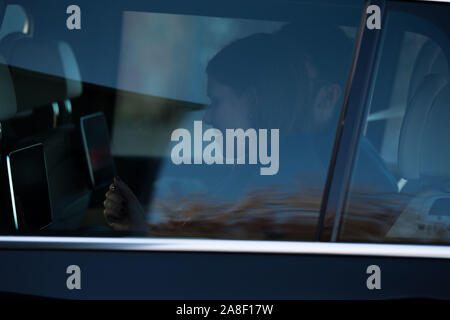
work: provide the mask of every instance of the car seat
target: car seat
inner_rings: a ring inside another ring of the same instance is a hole
[[[450,139],[450,85],[446,77],[440,74],[427,75],[424,81],[419,87],[408,108],[402,124],[398,156],[399,169],[404,179],[413,182],[414,187],[407,189],[402,193],[408,198],[408,204],[387,234],[387,238],[400,238],[420,239],[426,241],[447,241],[450,237],[450,146],[447,139]]]

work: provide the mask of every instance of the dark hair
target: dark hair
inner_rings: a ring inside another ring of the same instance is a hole
[[[260,102],[256,113],[259,115],[258,124],[266,127],[283,126],[293,127],[302,113],[304,107],[311,99],[308,89],[309,79],[306,67],[306,62],[310,63],[318,73],[321,80],[339,84],[344,89],[351,60],[352,52],[352,43],[341,29],[336,26],[325,25],[317,26],[289,23],[274,33],[259,33],[232,42],[216,54],[209,62],[206,69],[206,73],[220,83],[230,86],[238,93],[242,93],[251,88],[256,89]]]
[[[334,83],[341,85],[343,90],[346,83],[352,59],[353,49],[353,43],[341,28],[335,25],[325,24],[321,25],[317,25],[297,23],[288,23],[273,35],[279,37],[286,51],[292,55],[303,53],[303,61],[308,61],[318,72],[319,79]]]
[[[296,104],[295,97],[298,90],[298,85],[295,74],[289,70],[285,57],[285,50],[279,47],[279,43],[273,34],[259,33],[232,42],[215,55],[209,62],[206,69],[207,74],[220,83],[231,86],[239,95],[249,89],[255,89],[258,96],[258,109],[253,112],[258,126],[265,127],[279,127],[284,125],[280,122],[286,122],[284,117],[280,116],[280,111],[293,114]]]
[[[281,43],[288,56],[286,59],[294,65],[308,65],[310,73],[316,73],[309,80],[309,90],[307,100],[302,106],[299,119],[298,127],[309,129],[312,124],[310,120],[314,111],[313,107],[318,90],[324,85],[319,83],[332,84],[337,84],[341,89],[341,94],[339,98],[335,103],[332,113],[329,117],[331,121],[325,126],[321,127],[322,130],[326,129],[334,133],[336,129],[338,114],[341,110],[343,100],[352,60],[353,50],[353,42],[339,26],[330,24],[314,25],[316,24],[291,23],[286,25],[279,30],[274,35]],[[324,137],[329,136],[324,133]]]
[[[259,81],[259,77],[262,73],[264,68],[273,58],[267,48],[271,46],[272,38],[271,34],[265,33],[258,33],[235,41],[229,44],[217,53],[209,62],[206,69],[206,73],[211,76],[219,82],[230,86],[238,92],[242,92],[254,86]]]
[[[344,86],[347,81],[347,77],[350,66],[353,50],[353,43],[341,29],[335,25],[314,25],[298,23],[288,23],[279,30],[272,34],[264,33],[255,34],[232,42],[215,55],[209,62],[206,70],[207,74],[212,76],[220,82],[232,86],[236,91],[244,90],[255,83],[256,76],[260,75],[264,65],[270,64],[272,62],[285,60],[303,63],[307,60],[317,69],[321,79]],[[237,79],[235,74],[240,71],[239,76]]]

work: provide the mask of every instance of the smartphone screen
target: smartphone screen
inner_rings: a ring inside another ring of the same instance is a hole
[[[100,187],[112,183],[115,173],[115,168],[110,149],[110,144],[107,124],[103,113],[99,112],[91,115],[85,116],[80,118],[80,124],[84,147],[87,159],[87,160],[91,182],[94,187]]]
[[[52,221],[52,212],[49,191],[45,158],[44,150],[42,144],[35,144],[12,152],[7,155],[7,161],[10,191],[13,210],[15,228],[18,230],[28,230],[33,231],[42,229],[49,225]]]

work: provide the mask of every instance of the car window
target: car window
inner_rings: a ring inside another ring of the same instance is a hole
[[[329,133],[320,132],[323,155],[313,157],[310,141],[304,141],[312,136],[302,132],[301,111],[293,106],[295,97],[287,98],[294,92],[299,93],[303,90],[288,73],[292,71],[280,65],[265,71],[266,63],[280,63],[283,58],[273,57],[276,61],[253,65],[243,59],[260,59],[256,56],[266,49],[273,52],[291,50],[270,42],[280,36],[291,24],[281,21],[264,21],[126,12],[124,16],[124,47],[118,81],[129,90],[144,92],[159,97],[190,102],[190,108],[170,107],[171,101],[162,100],[151,108],[145,103],[136,103],[132,97],[122,96],[118,102],[113,132],[113,153],[119,155],[156,157],[162,159],[151,193],[148,208],[150,220],[158,233],[180,236],[184,234],[249,238],[268,238],[275,237],[312,239],[319,209],[341,100],[337,101],[335,113],[331,114]],[[242,128],[248,132],[247,145],[241,161],[220,155],[215,159],[207,158],[210,144],[205,135],[207,131],[216,133],[217,149],[209,152],[228,151],[229,136],[226,131]],[[227,101],[235,81],[229,77],[242,78],[249,73],[256,72],[266,79],[260,84],[253,83],[254,96],[240,99],[258,99],[263,109],[248,109],[247,101]],[[354,38],[348,41],[348,47],[342,59],[344,66],[339,72],[340,91],[343,89],[350,63]],[[129,33],[148,24],[154,26],[145,36],[156,40],[145,44],[140,36],[129,37]],[[262,165],[261,151],[267,141],[273,158],[268,164]],[[235,67],[232,74],[222,74],[230,54],[239,60],[242,49],[242,61],[233,61],[229,67]],[[144,54],[138,57],[131,49],[138,46]],[[315,29],[309,28],[300,32],[314,34]],[[247,49],[246,41],[255,42]],[[255,92],[262,89],[267,97]],[[203,146],[196,145],[200,136]],[[181,136],[173,135],[178,131],[185,133]],[[159,33],[160,29],[166,30],[164,36]],[[210,65],[211,75],[205,72]],[[160,36],[164,39],[163,43],[157,41]],[[153,56],[165,59],[148,59]],[[246,53],[255,57],[245,57]],[[255,158],[250,160],[253,151]]]
[[[33,35],[7,40],[0,50],[9,66],[17,103],[17,115],[2,115],[3,139],[3,196],[6,200],[2,214],[12,224],[4,230],[45,234],[119,234],[137,231],[151,236],[250,239],[313,240],[332,151],[364,2],[329,2],[227,2],[220,6],[201,1],[188,5],[181,2],[159,3],[136,1],[105,7],[86,1],[67,8],[52,1],[23,4],[33,22]],[[31,207],[42,211],[50,205],[52,214],[40,212],[41,218],[30,217]],[[58,21],[62,26],[58,27],[49,21]],[[39,57],[29,53],[39,51]]]
[[[361,241],[423,243],[448,243],[450,238],[448,183],[448,161],[449,149],[445,142],[449,136],[446,121],[450,120],[448,111],[449,99],[449,29],[446,17],[450,12],[450,7],[446,5],[426,6],[419,4],[394,4],[389,4],[375,76],[365,124],[361,135],[356,162],[346,201],[339,239],[345,241]]]

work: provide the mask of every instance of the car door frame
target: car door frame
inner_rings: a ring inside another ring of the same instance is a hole
[[[51,279],[54,265],[43,262],[55,258],[54,264],[61,266],[73,261],[82,261],[83,268],[93,267],[98,278],[103,269],[108,275],[113,272],[123,272],[124,280],[140,260],[150,268],[164,257],[169,257],[172,263],[182,263],[189,260],[187,269],[180,264],[166,266],[171,273],[181,266],[181,276],[173,277],[179,284],[172,279],[165,284],[174,288],[174,293],[163,289],[164,283],[154,280],[158,283],[150,293],[143,291],[133,297],[150,298],[305,298],[386,298],[385,292],[366,291],[366,268],[370,265],[383,265],[391,268],[389,272],[391,279],[407,264],[412,278],[427,270],[432,274],[433,265],[444,272],[450,265],[450,246],[349,243],[336,243],[341,219],[344,201],[350,180],[361,129],[367,109],[366,101],[370,95],[371,79],[376,66],[377,51],[381,36],[381,30],[365,30],[365,9],[371,4],[379,5],[383,13],[386,6],[386,0],[367,1],[361,19],[357,42],[334,147],[316,235],[316,242],[228,240],[185,239],[58,237],[24,236],[0,236],[0,254],[5,262],[2,270],[14,271],[14,265],[26,263],[40,270],[42,278],[27,276],[29,290],[22,292],[56,297],[77,297],[86,298],[94,291],[94,297],[108,298],[121,296],[119,289],[108,292],[108,282],[103,278],[93,290],[86,289],[83,293],[70,292],[51,283],[48,291],[41,289],[42,281],[61,281],[65,274]],[[105,264],[95,257],[95,253],[103,257],[110,256],[109,261],[129,256],[134,262],[129,264],[109,265],[110,270],[105,271]],[[398,287],[392,288],[387,297],[399,297],[409,294],[409,277]],[[306,268],[316,276],[301,289],[301,281],[306,281],[302,270]],[[340,275],[349,278],[337,280],[338,285],[331,285],[335,290],[327,293],[323,292],[334,278]],[[217,289],[210,282],[213,276],[226,273]],[[332,231],[328,236],[324,232],[324,222],[331,217],[333,222]],[[427,289],[425,296],[450,297],[450,293],[446,291],[433,294],[431,289]],[[0,291],[8,291],[14,283],[0,280]],[[208,272],[206,267],[216,266],[203,281],[201,272]],[[253,285],[253,289],[238,294],[239,290],[245,290],[243,284]],[[244,266],[245,262],[257,269],[254,274]],[[287,275],[297,277],[290,288]],[[283,275],[283,265],[291,264],[287,273]],[[194,281],[189,280],[189,274],[202,284],[197,286]],[[164,264],[158,264],[157,270],[164,273]],[[157,287],[166,295],[157,296]],[[344,273],[347,267],[353,269],[351,274]],[[448,274],[441,282],[450,283]],[[317,274],[313,272],[316,266],[322,266]],[[119,279],[118,284],[126,287],[125,282]],[[221,285],[230,291],[222,293]],[[310,292],[315,285],[318,292]],[[225,284],[230,280],[235,286]],[[34,281],[38,283],[35,287],[30,284]],[[277,286],[277,278],[283,286]],[[356,290],[351,289],[354,280]],[[197,269],[199,273],[192,275]]]

